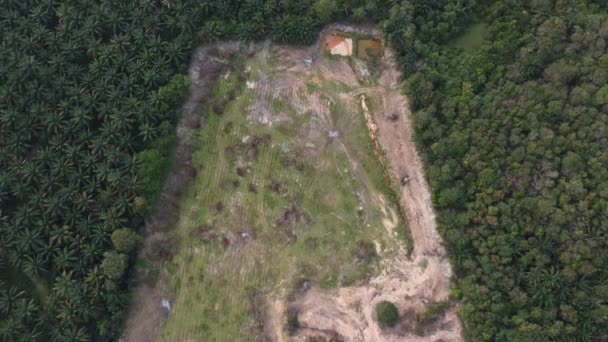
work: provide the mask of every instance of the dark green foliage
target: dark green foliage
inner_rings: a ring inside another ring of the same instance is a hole
[[[174,110],[178,102],[187,94],[187,90],[190,84],[190,80],[187,75],[181,74],[177,74],[172,77],[167,84],[159,88],[158,92],[158,96],[167,104],[169,110]]]
[[[297,309],[293,308],[289,308],[287,312],[287,324],[288,330],[290,334],[295,334],[298,329],[300,328],[300,324],[298,318],[298,313]]]
[[[238,35],[246,39],[261,39],[271,36],[284,42],[306,43],[314,39],[320,21],[314,14],[313,3],[297,1],[129,1],[123,2],[28,0],[4,2],[0,14],[0,177],[0,256],[6,265],[0,272],[8,290],[15,289],[27,304],[41,291],[49,291],[45,301],[34,300],[35,311],[23,318],[14,304],[0,312],[0,340],[116,340],[129,283],[117,278],[126,258],[115,254],[102,265],[104,254],[112,249],[112,232],[125,226],[139,228],[158,197],[174,141],[174,124],[178,121],[177,108],[189,81],[184,74],[189,56],[194,47],[207,42]],[[126,251],[130,246],[116,244],[117,249]],[[104,272],[116,280],[111,282],[104,278]]]
[[[175,134],[169,134],[154,141],[151,147],[139,153],[137,156],[139,163],[137,171],[137,176],[141,186],[141,191],[145,198],[145,203],[139,208],[142,213],[149,214],[162,189],[163,181],[165,175],[168,171],[170,167],[170,157],[175,141]]]
[[[178,105],[188,81],[183,74],[194,46],[228,37],[252,40],[271,37],[278,41],[302,44],[311,42],[324,22],[350,17],[356,20],[373,19],[380,23],[407,78],[406,87],[414,108],[416,136],[424,157],[442,232],[459,276],[454,293],[464,300],[461,312],[471,340],[505,341],[600,340],[608,336],[608,272],[606,224],[608,217],[608,164],[607,147],[608,73],[606,1],[430,1],[408,0],[304,1],[298,0],[69,2],[53,0],[5,1],[0,12],[0,295],[0,340],[116,340],[129,292],[120,276],[128,266],[127,257],[112,251],[113,245],[122,252],[131,247],[114,243],[113,232],[126,226],[138,228],[157,198],[168,166]],[[476,20],[487,22],[486,42],[466,53],[448,44]]]
[[[593,102],[596,106],[600,107],[605,105],[608,104],[608,85],[605,85],[597,91],[594,96]]]
[[[39,279],[49,290],[49,300],[38,309],[45,312],[44,317],[37,314],[24,326],[14,327],[13,309],[0,314],[0,325],[26,339],[34,335],[41,339],[64,340],[84,339],[111,340],[117,337],[127,282],[118,281],[112,286],[101,286],[99,272],[104,253],[112,248],[111,234],[122,226],[141,227],[144,214],[149,214],[160,191],[174,141],[173,126],[178,120],[177,106],[189,81],[183,74],[192,49],[203,43],[235,36],[246,40],[272,38],[285,43],[311,43],[324,20],[338,19],[355,11],[363,17],[372,13],[378,17],[379,7],[366,1],[355,2],[336,1],[335,11],[320,19],[316,14],[314,1],[277,0],[261,1],[137,1],[117,2],[29,0],[4,2],[0,14],[0,175],[0,255],[20,277]],[[72,309],[81,302],[62,303],[65,293],[55,284],[64,280],[76,287],[85,302],[94,304],[85,316]],[[0,277],[20,289],[26,282],[11,282],[4,267]]]
[[[608,76],[605,64],[608,16],[583,2],[553,1],[514,2],[496,1],[478,11],[487,23],[486,41],[473,51],[463,51],[452,47],[446,39],[467,28],[456,18],[451,28],[439,25],[424,28],[425,15],[405,21],[408,12],[396,11],[384,25],[408,75],[407,88],[415,108],[416,136],[423,153],[438,215],[441,232],[450,251],[457,274],[455,295],[465,301],[460,311],[466,325],[468,337],[477,341],[592,341],[608,337],[608,299],[605,292],[608,277],[607,258],[608,238],[606,231],[608,212],[605,181],[608,177],[608,157],[605,146],[608,142],[608,99],[605,87]],[[444,8],[424,9],[441,19],[450,9],[449,0]],[[402,35],[411,33],[412,40],[402,41]]]
[[[272,38],[277,42],[284,43],[289,42],[297,44],[310,44],[317,38],[318,28],[318,23],[314,18],[297,16],[286,16],[277,22],[273,30]]]
[[[376,317],[380,325],[384,327],[392,327],[398,322],[399,318],[399,313],[397,307],[392,303],[388,301],[380,301],[376,306]]]

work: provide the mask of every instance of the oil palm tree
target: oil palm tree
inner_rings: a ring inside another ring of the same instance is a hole
[[[64,249],[59,250],[54,254],[53,259],[53,264],[56,269],[63,271],[72,270],[77,263],[78,259],[74,250],[70,250],[66,247],[62,248]]]
[[[16,301],[25,295],[24,291],[18,289],[14,286],[4,286],[5,290],[0,290],[0,314],[6,316],[10,313],[14,306]]]
[[[24,329],[23,323],[16,318],[11,316],[4,319],[0,321],[0,336],[3,340],[10,341],[14,341],[18,340],[21,335],[21,333]],[[1,294],[0,297],[1,300]]]

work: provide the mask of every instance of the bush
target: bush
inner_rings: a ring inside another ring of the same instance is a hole
[[[190,79],[188,75],[182,74],[176,74],[171,78],[167,84],[158,89],[158,92],[161,98],[169,104],[170,111],[173,112],[176,105],[187,93],[188,88],[190,84]]]
[[[297,309],[293,308],[290,308],[287,313],[287,318],[288,330],[291,335],[293,335],[300,327],[299,321],[298,318],[298,313]]]
[[[438,320],[450,306],[451,304],[448,300],[443,302],[438,302],[432,303],[428,305],[427,309],[424,313],[417,315],[416,320],[417,324],[416,329],[416,334],[423,335],[425,332],[425,328],[430,324]]]
[[[121,279],[126,269],[127,265],[127,256],[123,254],[114,252],[105,252],[103,261],[101,265],[101,268],[105,276],[113,280],[117,280]]]
[[[399,315],[397,307],[392,303],[388,301],[382,301],[376,305],[376,313],[378,321],[382,327],[392,327],[397,323],[399,319]]]
[[[111,237],[112,242],[117,251],[125,253],[131,252],[137,245],[141,241],[141,237],[137,233],[130,229],[126,228],[122,228],[114,231]]]
[[[152,144],[152,147],[143,151],[138,154],[139,164],[137,174],[141,184],[142,190],[145,200],[140,210],[141,213],[148,214],[158,198],[162,189],[164,178],[170,167],[170,156],[174,146],[176,138],[174,134],[170,134],[159,138]]]

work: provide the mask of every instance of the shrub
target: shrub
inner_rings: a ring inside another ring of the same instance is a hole
[[[451,304],[448,300],[443,302],[438,302],[430,303],[427,309],[424,313],[417,315],[416,320],[417,324],[416,329],[416,333],[420,335],[424,335],[427,326],[438,320],[450,306]]]
[[[113,280],[120,280],[125,271],[127,266],[127,256],[123,254],[114,252],[105,252],[103,261],[101,265],[101,268],[104,274],[109,278]]]
[[[395,325],[399,319],[399,315],[397,307],[392,303],[388,301],[381,301],[376,306],[376,313],[378,321],[382,327],[391,327]]]
[[[190,84],[190,79],[188,75],[182,74],[176,74],[171,78],[167,84],[158,89],[158,92],[162,99],[169,103],[169,108],[174,108],[175,106],[187,93],[188,88]]]
[[[141,241],[141,237],[137,233],[130,229],[126,228],[122,228],[117,230],[112,233],[111,239],[113,244],[117,251],[125,253],[131,252],[137,245]]]
[[[293,335],[300,327],[300,326],[298,318],[298,313],[297,309],[293,308],[290,308],[287,313],[287,321],[288,329],[289,333]]]
[[[152,145],[152,147],[143,151],[138,154],[139,164],[137,174],[140,181],[145,200],[139,211],[147,215],[158,198],[161,192],[164,178],[170,167],[170,156],[175,144],[176,136],[173,134],[158,138]]]

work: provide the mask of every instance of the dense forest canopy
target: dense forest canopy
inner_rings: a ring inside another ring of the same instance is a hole
[[[177,106],[188,82],[183,75],[189,55],[196,45],[229,37],[251,40],[270,38],[278,42],[310,44],[323,24],[337,19],[373,20],[382,27],[406,78],[406,86],[415,114],[417,138],[424,157],[443,236],[457,272],[453,294],[463,302],[461,313],[470,339],[503,341],[598,340],[608,335],[608,274],[607,270],[608,174],[607,124],[608,114],[608,15],[602,1],[512,1],[334,0],[98,1],[8,0],[0,13],[0,292],[0,340],[116,340],[128,302],[129,274],[135,249],[133,241],[159,191],[164,165],[171,149]],[[449,44],[475,21],[487,24],[485,39],[479,48],[467,51]]]
[[[463,51],[430,44],[420,51],[428,58],[409,76],[408,91],[415,107],[417,137],[425,158],[443,235],[458,272],[454,294],[465,299],[461,313],[472,339],[505,341],[558,340],[598,340],[608,338],[608,270],[607,266],[608,178],[608,138],[607,61],[608,17],[603,9],[578,2],[535,1],[530,3],[498,2],[491,4],[484,20],[488,25],[487,40],[476,51]]]
[[[465,299],[461,312],[472,339],[501,341],[598,340],[608,337],[608,252],[608,183],[608,97],[608,54],[606,48],[608,36],[608,17],[605,12],[578,2],[536,2],[521,5],[498,2],[488,7],[488,39],[480,48],[470,53],[431,46],[431,56],[408,80],[410,94],[416,107],[417,136],[425,157],[443,234],[458,272],[454,294]]]

